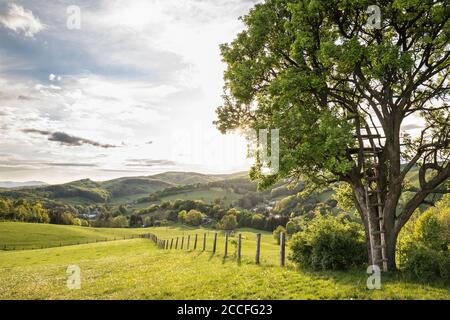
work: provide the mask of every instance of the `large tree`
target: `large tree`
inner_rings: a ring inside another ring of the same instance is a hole
[[[448,192],[450,172],[449,148],[450,128],[448,97],[450,15],[449,1],[422,0],[366,1],[362,0],[267,0],[257,5],[242,19],[245,27],[232,42],[221,46],[223,59],[227,66],[225,73],[224,104],[217,109],[217,128],[223,132],[242,129],[278,128],[280,137],[280,159],[278,172],[268,176],[261,174],[261,161],[257,161],[250,174],[264,187],[286,177],[309,177],[313,183],[326,184],[338,181],[349,184],[352,188],[353,200],[365,226],[371,264],[383,265],[380,250],[376,251],[369,243],[369,224],[382,219],[379,232],[384,238],[385,268],[395,269],[395,253],[398,233],[416,209],[436,192]],[[398,203],[409,186],[407,175],[413,169],[418,169],[420,182],[403,204]],[[381,11],[381,25],[375,26],[369,22],[372,13],[367,8],[376,4]],[[404,132],[406,122],[411,129],[411,123],[420,128],[418,134]],[[373,181],[368,178],[374,167],[376,171]],[[374,151],[373,161],[367,155],[367,151]]]

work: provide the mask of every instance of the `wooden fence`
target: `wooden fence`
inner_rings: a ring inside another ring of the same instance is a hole
[[[173,250],[182,249],[190,250],[191,235],[184,235],[168,239],[164,239],[158,238],[155,234],[149,233],[141,235],[141,237],[151,239],[157,246],[157,247],[163,250]],[[282,232],[280,233],[279,250],[279,263],[281,267],[285,267],[286,255],[286,235]],[[255,263],[260,265],[261,247],[261,233],[256,234],[255,251]],[[238,233],[237,238],[236,259],[239,264],[242,258],[242,234]],[[224,250],[223,257],[227,258],[228,254],[229,232],[225,233]],[[218,232],[214,233],[212,248],[212,254],[216,254],[217,248]],[[202,251],[206,251],[207,233],[203,233],[203,238]],[[192,250],[196,250],[199,237],[196,233],[194,236],[194,244]]]

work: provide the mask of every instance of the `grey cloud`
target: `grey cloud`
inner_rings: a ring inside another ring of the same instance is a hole
[[[80,146],[85,144],[103,148],[112,148],[119,147],[114,145],[108,144],[104,144],[88,139],[70,135],[64,132],[52,132],[44,130],[32,129],[24,129],[23,132],[28,133],[34,133],[47,136],[49,141],[59,142],[60,144],[70,146]]]
[[[88,163],[66,162],[58,162],[35,160],[22,159],[10,154],[0,154],[0,166],[6,167],[11,169],[24,168],[34,168],[36,169],[44,167],[98,167],[98,165],[94,163]]]
[[[43,164],[51,166],[62,167],[97,167],[97,165],[96,164],[84,163],[43,163]]]
[[[149,167],[161,165],[167,165],[171,166],[175,165],[175,162],[168,160],[162,160],[144,159],[129,159],[127,164],[125,165],[128,167]]]

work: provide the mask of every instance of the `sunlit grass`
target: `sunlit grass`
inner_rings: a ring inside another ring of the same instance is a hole
[[[78,245],[37,250],[15,251],[0,251],[0,299],[450,299],[450,288],[438,284],[426,285],[409,282],[396,275],[382,275],[382,289],[373,291],[366,289],[367,276],[364,270],[355,270],[344,272],[314,272],[297,269],[291,264],[284,268],[278,267],[278,248],[270,233],[262,233],[261,265],[254,264],[254,244],[255,234],[253,230],[243,230],[243,259],[239,265],[234,256],[234,246],[230,244],[228,258],[223,260],[223,235],[220,235],[216,254],[212,255],[211,250],[213,231],[201,229],[189,229],[178,227],[162,227],[148,229],[163,239],[167,239],[183,234],[199,235],[197,250],[163,250],[147,239],[136,239]],[[66,266],[75,264],[81,267],[82,286],[80,290],[69,290],[66,285]],[[207,252],[202,252],[202,235],[204,231],[208,233]],[[191,236],[191,249],[193,245],[193,237]]]

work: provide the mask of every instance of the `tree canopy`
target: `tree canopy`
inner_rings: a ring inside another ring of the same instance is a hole
[[[256,5],[242,20],[246,26],[232,42],[221,46],[222,55],[227,68],[224,74],[225,83],[223,105],[218,108],[216,125],[223,133],[234,130],[276,128],[280,130],[279,171],[266,177],[261,171],[262,163],[257,161],[250,174],[263,188],[282,178],[306,176],[312,181],[319,184],[343,180],[351,185],[356,206],[366,224],[370,213],[365,208],[367,197],[364,193],[364,135],[371,130],[379,133],[380,162],[383,175],[379,180],[386,228],[393,233],[389,236],[394,244],[398,232],[416,209],[433,192],[447,192],[445,184],[450,176],[450,124],[448,100],[450,14],[449,1],[411,0],[377,1],[381,14],[380,29],[368,24],[370,14],[367,10],[374,1],[358,0],[268,0]],[[420,167],[419,175],[420,187],[398,214],[398,200],[404,191],[405,177],[414,166]],[[419,129],[414,132],[407,132],[407,127]]]

